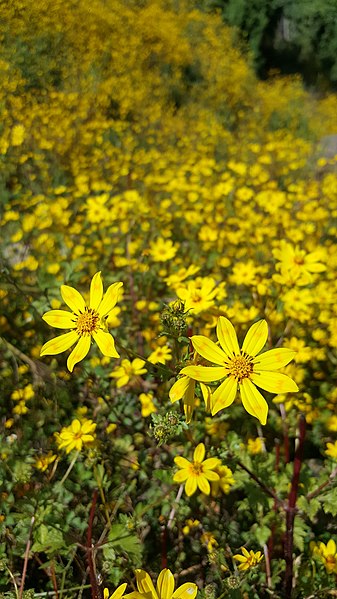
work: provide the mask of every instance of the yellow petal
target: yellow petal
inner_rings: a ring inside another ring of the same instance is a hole
[[[220,461],[218,458],[212,457],[213,458],[209,458],[204,461],[203,462],[203,469],[206,470],[212,470],[219,466],[221,462]]]
[[[178,587],[174,593],[172,597],[172,599],[195,599],[198,589],[197,585],[193,583],[184,583],[184,584]]]
[[[67,285],[61,285],[61,294],[64,301],[73,312],[78,315],[81,311],[83,313],[85,310],[86,304],[81,294],[74,288]]]
[[[217,336],[219,340],[221,346],[228,357],[233,357],[233,354],[239,355],[240,353],[237,337],[235,330],[231,322],[227,318],[220,316],[218,320],[217,327]]]
[[[114,340],[111,334],[100,329],[95,333],[93,333],[93,337],[103,355],[108,357],[119,358],[120,356],[115,348]]]
[[[297,384],[288,376],[284,374],[275,372],[262,371],[260,372],[254,372],[251,376],[251,380],[259,387],[265,390],[273,393],[280,394],[288,392],[297,392],[298,388]]]
[[[207,480],[214,481],[218,481],[220,478],[219,474],[211,470],[205,470],[204,469],[203,474]],[[206,461],[208,461],[207,459]]]
[[[123,583],[117,588],[111,596],[110,599],[121,599],[127,586],[127,583]]]
[[[180,371],[180,374],[184,374],[196,380],[204,382],[211,382],[225,377],[227,373],[226,369],[223,367],[217,367],[195,366],[187,366]]]
[[[72,331],[50,340],[43,345],[40,352],[40,356],[47,355],[55,355],[63,352],[70,348],[73,344],[77,342],[79,338],[78,334],[74,331]]]
[[[180,468],[188,469],[191,465],[191,463],[185,458],[181,456],[176,456],[174,459],[175,464]]]
[[[288,364],[296,355],[296,351],[286,348],[275,348],[257,356],[253,361],[254,365],[254,371],[257,372],[261,370],[276,370]]]
[[[137,585],[138,589],[140,593],[149,593],[151,594],[153,599],[158,599],[158,596],[156,592],[152,581],[148,573],[147,574],[144,570],[138,569],[135,570]]]
[[[174,579],[173,575],[169,569],[165,569],[160,572],[157,581],[157,592],[160,598],[161,599],[172,599],[172,595],[174,591],[174,585],[175,587]]]
[[[256,356],[261,350],[264,346],[267,340],[268,336],[268,326],[266,320],[261,320],[251,326],[246,335],[242,347],[242,351],[247,354],[251,356]]]
[[[198,486],[201,492],[207,495],[211,494],[210,493],[210,485],[207,479],[202,475],[200,476],[198,476],[197,483]]]
[[[206,411],[211,411],[212,396],[211,389],[206,385],[202,383],[200,383],[200,386],[205,404]]]
[[[199,443],[197,447],[195,448],[193,456],[193,461],[196,462],[201,463],[203,460],[205,456],[205,446],[203,443]]]
[[[268,405],[265,399],[250,380],[247,378],[242,381],[240,385],[240,392],[243,405],[247,412],[257,418],[258,418],[262,425],[266,425],[268,410]]]
[[[211,412],[213,416],[219,412],[220,410],[225,408],[232,404],[235,398],[237,391],[237,383],[235,379],[231,377],[227,377],[221,384],[214,392],[212,395],[212,408]]]
[[[191,380],[189,377],[185,376],[176,381],[171,388],[169,393],[169,397],[172,403],[176,401],[181,399],[186,392]]]
[[[75,365],[83,359],[85,358],[89,351],[90,347],[91,339],[91,335],[82,336],[68,357],[67,362],[67,366],[70,372],[72,372]]]
[[[123,282],[117,282],[109,286],[101,302],[98,307],[98,312],[101,318],[105,316],[113,309],[116,304],[118,300],[119,295],[119,291],[123,285]]]
[[[190,476],[186,482],[185,487],[185,491],[188,497],[194,494],[197,488],[197,481],[195,477]]]
[[[227,357],[225,353],[212,341],[206,337],[202,335],[196,335],[191,337],[191,339],[194,349],[203,357],[209,361],[218,364],[223,365],[227,362]]]
[[[90,308],[97,310],[98,307],[101,302],[103,295],[103,285],[102,281],[101,272],[97,272],[93,277],[90,286],[90,299],[89,304]]]
[[[181,469],[183,470],[180,470],[174,474],[173,479],[174,482],[181,483],[187,480],[190,474],[189,470],[185,469]]]
[[[63,310],[51,310],[47,312],[41,317],[47,324],[56,328],[67,329],[71,329],[76,328],[76,318],[73,313],[68,312]]]

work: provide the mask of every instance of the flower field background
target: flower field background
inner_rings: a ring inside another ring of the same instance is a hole
[[[115,0],[14,0],[0,3],[0,207],[1,233],[0,340],[1,414],[0,597],[21,599],[37,597],[113,599],[214,599],[319,598],[336,596],[337,578],[337,351],[337,159],[333,135],[337,134],[337,95],[310,94],[296,77],[255,78],[250,59],[217,14],[204,12],[194,2]]]

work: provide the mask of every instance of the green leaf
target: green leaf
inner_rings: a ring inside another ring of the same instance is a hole
[[[130,533],[130,531],[126,528],[124,524],[114,524],[109,532],[108,541],[108,545],[110,548],[114,548],[117,553],[126,553],[136,559],[140,560],[142,552],[142,547],[139,538],[134,534]]]

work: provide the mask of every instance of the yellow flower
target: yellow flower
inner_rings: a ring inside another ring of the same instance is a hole
[[[48,454],[40,456],[36,459],[34,465],[35,467],[43,472],[46,471],[49,465],[54,462],[57,456],[50,451],[49,450]]]
[[[110,595],[108,588],[104,588],[103,595],[103,599],[121,599],[124,593],[127,586],[127,583],[123,583]]]
[[[118,379],[116,384],[118,388],[125,386],[130,382],[132,382],[137,377],[147,372],[147,371],[144,367],[145,361],[139,358],[135,358],[131,363],[128,359],[123,359],[120,366],[117,367],[109,376]]]
[[[205,532],[201,535],[200,539],[201,543],[205,545],[207,549],[208,552],[212,552],[214,547],[218,546],[218,543],[215,538],[212,532]]]
[[[154,241],[150,243],[150,248],[149,253],[154,261],[159,262],[165,262],[172,259],[176,254],[178,250],[178,246],[173,244],[172,239],[165,239],[161,237]]]
[[[275,393],[296,392],[298,388],[295,382],[288,376],[274,371],[286,365],[293,359],[295,351],[284,348],[271,349],[262,355],[257,355],[266,343],[268,335],[268,326],[266,320],[261,320],[251,326],[240,350],[235,329],[226,317],[219,317],[217,325],[217,336],[221,347],[202,335],[198,335],[190,337],[194,348],[202,357],[220,366],[215,367],[201,366],[188,366],[182,369],[181,374],[185,374],[199,381],[208,382],[226,378],[212,394],[212,415],[232,404],[239,388],[243,404],[247,412],[259,419],[262,424],[266,424],[268,409],[268,404],[255,385],[267,391]]]
[[[174,591],[175,584],[174,577],[172,573],[168,568],[161,571],[158,577],[156,587],[156,589],[149,575],[144,570],[138,569],[135,572],[138,591],[133,592],[128,595],[128,599],[195,599],[198,589],[196,584],[187,582],[180,586]]]
[[[332,443],[328,442],[327,444],[327,448],[325,452],[325,454],[332,458],[336,460],[337,458],[337,441],[334,442],[336,443]]]
[[[157,409],[153,402],[153,394],[151,393],[142,393],[139,395],[139,399],[141,403],[141,416],[146,417],[153,413],[157,411]]]
[[[170,348],[166,346],[158,346],[149,356],[147,360],[153,364],[155,364],[159,363],[164,364],[168,361],[172,359],[172,353]]]
[[[272,250],[274,257],[279,261],[276,265],[276,270],[280,271],[280,275],[277,274],[273,276],[273,279],[281,284],[296,285],[302,286],[311,283],[313,279],[312,274],[322,272],[326,270],[326,266],[319,261],[322,257],[322,251],[318,250],[308,253],[298,247],[293,245],[283,239],[280,241],[280,248]]]
[[[61,432],[56,436],[59,449],[65,449],[66,453],[70,453],[74,448],[78,451],[82,450],[83,445],[92,443],[95,439],[95,435],[94,432],[96,428],[96,424],[91,420],[82,420],[82,423],[77,419],[72,421],[70,426],[62,428]]]
[[[219,489],[225,494],[229,494],[231,487],[235,484],[235,480],[232,473],[231,469],[226,466],[221,464],[222,465],[218,465],[215,471],[219,476],[219,480],[215,481],[211,483],[211,491],[213,496],[215,497],[219,495]]]
[[[238,567],[239,570],[244,571],[256,566],[263,558],[263,557],[260,551],[255,553],[251,550],[248,552],[246,548],[242,547],[241,550],[244,555],[237,554],[233,556],[236,560],[240,562],[240,564]]]
[[[263,441],[260,437],[254,438],[256,439],[250,438],[248,439],[247,446],[248,452],[253,455],[260,454],[263,450]]]
[[[188,519],[185,521],[185,525],[182,529],[182,531],[184,535],[188,535],[191,531],[191,529],[196,528],[200,525],[200,521],[198,520]]]
[[[65,302],[73,312],[61,310],[50,310],[43,315],[43,319],[50,325],[59,328],[68,328],[73,330],[45,343],[41,349],[40,356],[60,354],[76,343],[75,347],[70,354],[67,361],[68,368],[71,373],[75,365],[85,357],[89,351],[92,336],[103,355],[116,358],[120,357],[115,348],[114,339],[107,329],[106,319],[118,300],[118,293],[123,283],[119,282],[110,285],[103,298],[103,286],[101,273],[97,272],[92,279],[90,287],[90,300],[88,306],[80,293],[75,289],[66,285],[61,285],[61,294]]]
[[[337,550],[335,541],[331,538],[326,545],[321,541],[314,549],[314,554],[319,556],[325,567],[328,574],[334,573],[337,574]]]
[[[219,458],[209,458],[204,461],[205,453],[205,445],[201,443],[194,449],[193,461],[189,462],[185,457],[178,456],[173,459],[180,469],[173,477],[174,482],[181,483],[186,481],[185,488],[187,496],[191,496],[196,491],[198,487],[201,492],[210,495],[210,486],[209,481],[218,481],[220,477],[214,470],[219,466],[220,462]]]

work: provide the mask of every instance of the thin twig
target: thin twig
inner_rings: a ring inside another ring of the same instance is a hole
[[[330,474],[328,479],[313,491],[306,496],[307,501],[309,501],[321,493],[321,491],[331,484],[333,481],[337,474],[337,466]]]
[[[24,557],[24,561],[22,575],[20,588],[19,593],[19,599],[23,599],[22,598],[24,587],[26,574],[27,572],[27,568],[29,557],[29,553],[31,544],[31,540],[33,528],[35,521],[35,516],[32,516],[29,531]]]

